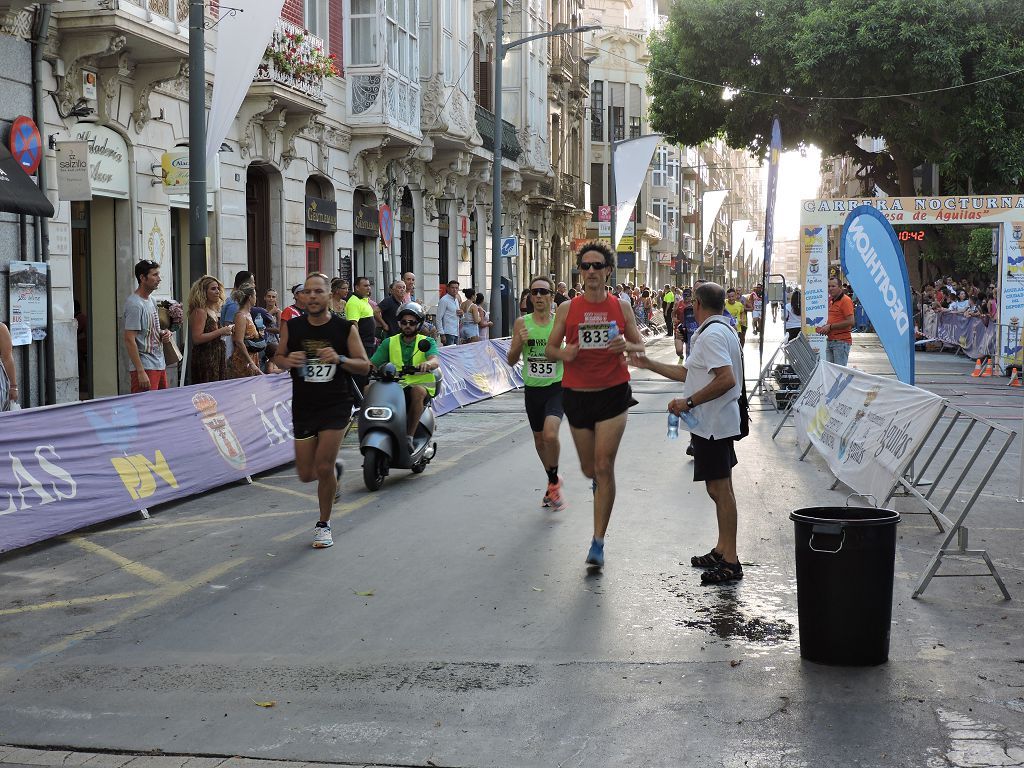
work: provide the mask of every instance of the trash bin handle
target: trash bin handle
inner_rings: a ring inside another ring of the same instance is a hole
[[[845,542],[845,527],[837,524],[835,525],[816,525],[812,526],[812,532],[808,544],[809,548],[813,551],[818,553],[835,554],[840,552]],[[839,545],[836,549],[819,549],[815,547],[813,543],[815,534],[820,534],[831,535],[841,534]]]
[[[878,508],[877,498],[873,495],[869,494],[860,494],[855,492],[848,495],[845,506],[850,507],[850,499],[855,496],[859,496],[865,499],[871,498],[874,502],[873,507]]]

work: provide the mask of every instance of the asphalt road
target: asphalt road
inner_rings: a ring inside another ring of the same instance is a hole
[[[583,562],[591,534],[591,496],[564,425],[562,467],[569,507],[559,514],[540,508],[544,482],[517,392],[464,409],[441,419],[438,458],[422,476],[397,471],[375,495],[363,490],[356,449],[346,446],[345,499],[335,512],[335,547],[311,549],[316,490],[299,482],[292,467],[154,511],[152,519],[121,521],[0,558],[0,744],[418,766],[1024,766],[1024,575],[1022,507],[1014,503],[1017,453],[1011,450],[972,516],[972,544],[989,548],[1015,599],[1004,603],[990,578],[938,579],[921,600],[909,596],[941,539],[927,516],[906,516],[899,529],[890,662],[875,668],[832,668],[800,660],[791,509],[846,501],[820,460],[798,462],[791,429],[771,441],[777,414],[756,412],[751,437],[738,445],[737,490],[745,581],[726,588],[702,587],[688,560],[714,543],[714,512],[702,486],[693,484],[682,441],[666,441],[664,407],[676,386],[638,371],[634,388],[640,404],[632,410],[618,461],[618,498],[608,534],[604,574],[588,574]],[[970,387],[967,363],[937,354],[924,360],[937,383]],[[1020,395],[987,383],[969,391],[995,415],[1019,407]],[[850,361],[869,370],[881,363],[866,338]],[[650,353],[671,358],[668,340],[653,343]],[[900,498],[895,508],[910,512],[915,501]]]

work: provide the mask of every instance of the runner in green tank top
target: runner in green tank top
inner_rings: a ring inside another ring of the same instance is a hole
[[[552,281],[545,277],[538,277],[531,280],[530,289],[534,311],[531,315],[524,315],[515,321],[507,361],[513,366],[523,357],[522,376],[525,386],[525,404],[537,451],[547,477],[547,487],[542,502],[543,506],[559,511],[566,507],[562,494],[562,479],[557,475],[560,450],[559,431],[563,414],[561,381],[563,372],[561,362],[549,360],[544,353],[553,324],[554,317],[552,307],[554,288]]]

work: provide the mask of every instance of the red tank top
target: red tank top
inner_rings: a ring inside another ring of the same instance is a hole
[[[605,389],[630,381],[626,360],[622,353],[612,353],[601,347],[607,345],[609,324],[614,321],[617,325],[617,333],[622,334],[626,326],[620,300],[609,293],[604,301],[599,303],[590,302],[582,295],[572,298],[567,316],[565,336],[567,344],[580,343],[581,347],[575,360],[564,363],[562,387],[573,389]]]

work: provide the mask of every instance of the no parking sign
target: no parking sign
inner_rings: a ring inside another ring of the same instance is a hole
[[[38,128],[33,120],[26,116],[18,116],[13,123],[10,136],[10,149],[13,156],[30,176],[37,171],[42,158],[42,144],[41,135]]]
[[[386,249],[391,249],[393,232],[393,215],[389,206],[383,203],[379,210],[379,226],[381,238]]]

